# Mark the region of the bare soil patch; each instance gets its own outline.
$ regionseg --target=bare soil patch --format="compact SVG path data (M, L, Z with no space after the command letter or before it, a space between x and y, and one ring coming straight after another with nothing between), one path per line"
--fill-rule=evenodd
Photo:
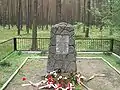
M117 71L115 71L102 60L98 59L78 59L77 62L77 68L78 72L82 72L80 73L85 76L87 78L91 77L94 74L105 74L105 77L96 77L92 80L85 84L94 90L120 90L120 75L115 72ZM23 87L20 85L25 84L29 82L27 80L31 80L33 82L39 82L41 80L41 76L45 75L46 73L47 59L29 59L27 62L22 68L12 81L10 83L5 90L36 90L36 88L30 86L24 87ZM22 81L23 76L24 77L28 78L27 79L26 81ZM83 88L83 90L87 90L85 89Z
M81 72L84 76L88 78L92 76L94 74L105 74L105 77L96 77L92 80L85 84L94 90L120 90L120 75L109 66L102 60L98 59L80 59L82 60L78 60L77 63L77 68L78 72Z
M29 80L36 83L40 81L41 80L41 76L42 76L46 74L46 71L47 59L28 59L27 63L24 65L12 81L5 90L36 90L36 88L30 86L24 87L20 86L23 84L29 83L28 82L28 80ZM26 81L23 81L22 78L25 77L28 79Z

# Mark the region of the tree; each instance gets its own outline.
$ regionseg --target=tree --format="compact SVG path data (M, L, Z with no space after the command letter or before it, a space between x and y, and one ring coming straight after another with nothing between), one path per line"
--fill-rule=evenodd
M21 0L18 0L18 26L17 24L18 31L18 35L20 35L20 31L22 28L21 29L22 25L22 4Z
M91 5L90 4L90 0L88 0L88 4L86 5L88 5L87 9L88 7L87 14L87 26L86 30L85 37L89 37L89 32L90 20L90 9Z
M86 19L86 0L84 0L84 7L82 8L84 8L83 21L84 25L83 28L83 32L85 32L86 27L85 29Z
M109 24L110 30L109 28L110 32L109 30L109 35L113 35L113 34L115 31L115 29L118 33L119 34L118 30L119 31L120 31L119 27L120 29L120 22L119 24L120 18L119 19L120 15L120 0L109 0L108 4L109 2L109 16L108 21L109 19Z
M27 13L26 18L26 28L27 34L29 34L30 22L30 0L28 0L28 1L27 4L28 7L26 7L26 15ZM27 0L25 1L26 3Z
M11 1L10 6L11 7L10 14L10 21L12 28L14 25L14 18L15 18L13 14L14 11L13 10L14 6L13 8L13 0L9 0ZM18 7L18 0L17 1L17 17L18 19L18 10L19 12ZM18 21L19 20L17 20L17 21Z
M6 14L7 10L6 1L4 0L3 3L3 27L5 27L7 23L7 18L6 20L7 17L6 16L7 12Z
M33 16L32 7L32 0L30 0L29 3L30 3L29 8L30 12L29 10L29 19L30 23L29 21L30 26L29 24L30 29L32 29L33 20Z
M110 17L111 15L110 19L112 22L112 5L113 1L111 0L109 0L110 6ZM109 35L113 35L113 30L111 26L110 31ZM114 25L110 25L112 26Z
M61 20L61 0L56 0L56 23L59 23Z
M7 15L8 21L7 19L8 23L7 21L8 27L9 30L10 28L10 2L11 1L7 0L7 5L8 17Z
M81 16L81 11L80 0L78 0L78 21L80 21L80 16L81 18L80 14Z
M97 6L90 9L90 14L91 12L93 16L95 16L96 23L95 24L98 28L99 26L100 32L102 32L103 26L105 26L109 27L112 26L112 4L111 1L109 0L110 2L109 2L105 0L100 0L102 1L97 0L96 5ZM112 27L110 29L110 31L112 31Z
M32 50L37 50L37 11L38 5L37 7L38 3L37 5L38 1L39 0L34 0L34 13L33 24L32 37Z
M46 26L46 30L48 30L49 22L48 18L49 6L49 0L47 0L47 4L46 17L46 24L47 22Z
M44 29L44 15L43 4L43 0L41 0L41 18L42 30Z

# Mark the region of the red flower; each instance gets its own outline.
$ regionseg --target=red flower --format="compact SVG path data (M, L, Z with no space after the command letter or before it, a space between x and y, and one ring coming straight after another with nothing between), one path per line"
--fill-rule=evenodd
M27 78L25 77L23 77L22 80L23 81L27 80Z

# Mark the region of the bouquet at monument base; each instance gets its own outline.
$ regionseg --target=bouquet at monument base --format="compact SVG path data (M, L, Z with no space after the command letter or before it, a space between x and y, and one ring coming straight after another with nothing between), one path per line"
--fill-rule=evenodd
M77 90L81 90L81 84L84 80L86 78L80 75L82 74L78 73L61 73L61 72L60 68L59 70L51 72L44 76L44 79L37 83L34 83L30 81L27 81L30 83L26 84L22 84L22 86L31 86L35 87L39 90L43 89L52 90L50 89L55 90L76 90L77 87ZM27 79L22 79L25 80Z

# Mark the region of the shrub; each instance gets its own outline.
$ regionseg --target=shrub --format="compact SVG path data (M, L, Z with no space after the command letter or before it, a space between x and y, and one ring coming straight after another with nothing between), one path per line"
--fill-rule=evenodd
M116 64L120 65L120 60L116 60Z
M17 54L20 55L23 53L20 51L18 51Z
M6 61L2 61L1 63L0 61L0 66L4 67L8 67L11 66L11 63Z
M113 54L110 52L103 52L104 55L111 56Z

